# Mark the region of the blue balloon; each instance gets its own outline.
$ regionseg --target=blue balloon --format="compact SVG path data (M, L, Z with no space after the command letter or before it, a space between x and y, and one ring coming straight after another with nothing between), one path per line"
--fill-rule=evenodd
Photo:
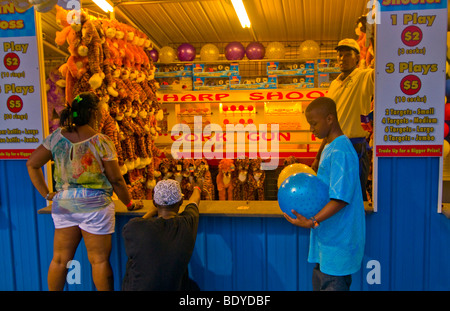
M314 216L329 202L328 186L318 178L318 177L308 173L296 173L285 179L278 190L278 203L282 211L294 219L297 218L291 211L292 209L307 218Z
M450 79L447 79L446 82L446 95L449 100L450 97Z

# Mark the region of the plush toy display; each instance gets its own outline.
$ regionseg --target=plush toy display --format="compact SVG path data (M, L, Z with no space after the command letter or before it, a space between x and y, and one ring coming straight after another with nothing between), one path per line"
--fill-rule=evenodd
M157 121L162 119L163 115L156 94L158 87L154 80L154 67L152 61L148 58L146 50L151 50L152 46L144 33L117 21L94 17L81 10L79 14L72 14L75 22L68 24L67 17L72 13L57 5L56 23L61 30L56 33L55 42L58 46L63 46L67 43L70 56L59 71L65 78L66 87L64 97L67 102L71 102L78 93L88 91L97 94L101 100L102 116L98 130L111 138L116 148L120 170L127 182L127 186L134 199L151 199L154 187L158 178L168 178L174 173L169 159L155 160L164 153L155 146L155 142L162 130L157 125ZM164 166L169 163L167 171Z
M265 171L261 169L261 159L221 159L217 168L214 161L209 162L205 159L172 159L166 158L164 151L160 150L155 143L162 132L161 126L167 134L167 120L175 116L167 116L170 112L166 111L166 117L158 98L159 83L155 80L155 68L151 54L153 48L147 36L141 31L118 21L95 17L82 10L77 15L58 5L56 7L56 24L59 29L55 37L55 43L60 47L68 50L67 61L57 69L52 70L47 81L47 94L49 111L50 131L58 126L59 113L65 102L71 102L76 95L82 92L93 92L99 96L102 115L97 130L111 138L117 152L118 163L133 199L152 200L154 187L159 180L172 179L179 181L185 200L188 200L193 191L194 180L201 180L203 185L201 196L201 200L215 200L216 196L212 177L217 171L216 181L219 200L264 200ZM28 0L29 4L38 6L41 11L53 6L58 0ZM364 39L361 32L360 42ZM59 0L66 5L67 1ZM72 18L73 24L67 21Z
M231 159L223 159L219 162L218 169L218 174L216 178L217 190L218 190L219 200L233 200L233 188L232 175L235 170L234 161Z
M202 158L203 159L197 159L194 161L195 165L195 170L194 175L196 180L200 181L201 180L203 186L202 188L201 199L204 200L215 200L214 186L212 181L211 174L209 170L209 166L206 159Z

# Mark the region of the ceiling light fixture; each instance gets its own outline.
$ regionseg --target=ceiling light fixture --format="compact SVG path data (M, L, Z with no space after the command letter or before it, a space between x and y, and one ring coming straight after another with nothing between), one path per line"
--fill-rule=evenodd
M94 3L98 6L105 12L113 12L113 7L109 1L107 0L93 0Z
M251 24L242 0L231 0L232 3L235 11L238 16L238 17L243 28L250 28L251 26Z

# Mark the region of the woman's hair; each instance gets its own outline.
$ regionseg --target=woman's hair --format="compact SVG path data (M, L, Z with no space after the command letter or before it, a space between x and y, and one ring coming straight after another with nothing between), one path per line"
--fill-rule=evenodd
M60 126L66 127L69 132L73 131L75 127L84 125L88 124L94 113L98 109L99 97L93 93L89 92L81 93L74 98L71 104L66 106L61 113L60 120Z

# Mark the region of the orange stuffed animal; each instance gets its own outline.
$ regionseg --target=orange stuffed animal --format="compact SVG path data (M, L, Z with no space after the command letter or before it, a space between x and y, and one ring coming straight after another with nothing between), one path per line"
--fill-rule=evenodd
M219 169L218 174L216 178L217 188L219 195L219 200L233 200L233 190L232 175L235 169L234 162L232 159L222 159L219 163L218 167Z

